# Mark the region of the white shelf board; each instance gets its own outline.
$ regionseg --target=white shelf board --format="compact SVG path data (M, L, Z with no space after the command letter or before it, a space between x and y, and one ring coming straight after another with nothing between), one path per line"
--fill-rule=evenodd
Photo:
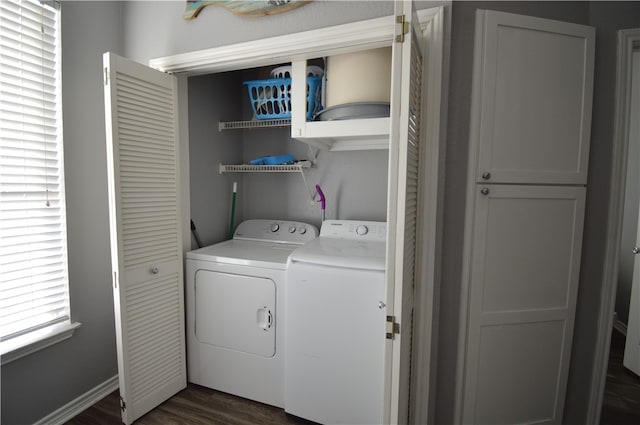
M390 117L383 117L381 118L355 119L349 120L321 121L316 121L306 122L303 129L292 128L292 137L296 139L313 145L319 148L335 151L346 150L388 149L389 139Z

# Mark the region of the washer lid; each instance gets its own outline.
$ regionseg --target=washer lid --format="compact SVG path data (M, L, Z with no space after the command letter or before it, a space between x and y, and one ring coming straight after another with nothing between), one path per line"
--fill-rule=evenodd
M297 249L291 255L290 260L292 265L296 263L304 263L335 267L368 270L374 270L385 271L385 258L386 246L385 242L375 241L367 241L342 239L327 237L319 237Z
M227 240L227 241L185 253L186 259L209 261L231 264L282 269L286 268L287 260L292 251L301 246L297 244L291 244L268 242L237 240Z

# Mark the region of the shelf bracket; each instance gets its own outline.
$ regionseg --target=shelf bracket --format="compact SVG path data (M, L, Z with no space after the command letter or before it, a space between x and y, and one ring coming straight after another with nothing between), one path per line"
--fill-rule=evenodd
M313 148L310 144L306 144L308 148L309 154L309 161L310 161L312 165L316 165L317 161L317 157L319 153L320 149L318 149L314 154Z
M316 193L315 191L312 191L309 185L305 175L304 170L301 169L300 171L305 187L307 190L310 201L312 205L315 203Z

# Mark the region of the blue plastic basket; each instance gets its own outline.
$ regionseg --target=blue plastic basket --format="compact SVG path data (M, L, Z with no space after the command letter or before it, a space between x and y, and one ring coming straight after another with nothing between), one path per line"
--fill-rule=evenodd
M242 82L247 87L250 101L256 119L270 119L291 118L291 101L290 97L291 85L291 78L274 78L272 79L257 80ZM307 78L307 107L306 116L307 120L312 120L315 114L322 109L321 100L321 91L322 77L317 77L311 76Z

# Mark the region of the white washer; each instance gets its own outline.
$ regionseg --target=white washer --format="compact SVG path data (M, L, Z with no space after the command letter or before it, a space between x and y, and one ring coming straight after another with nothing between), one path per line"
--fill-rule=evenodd
M316 226L298 222L266 220L249 220L240 224L231 240L186 253L188 378L190 382L283 408L283 371L285 307L284 298L287 259L293 250L318 236Z
M323 223L319 237L293 252L290 258L287 273L286 307L287 311L285 360L285 412L321 423L377 424L382 422L385 311L384 303L386 223L337 220L328 220Z

